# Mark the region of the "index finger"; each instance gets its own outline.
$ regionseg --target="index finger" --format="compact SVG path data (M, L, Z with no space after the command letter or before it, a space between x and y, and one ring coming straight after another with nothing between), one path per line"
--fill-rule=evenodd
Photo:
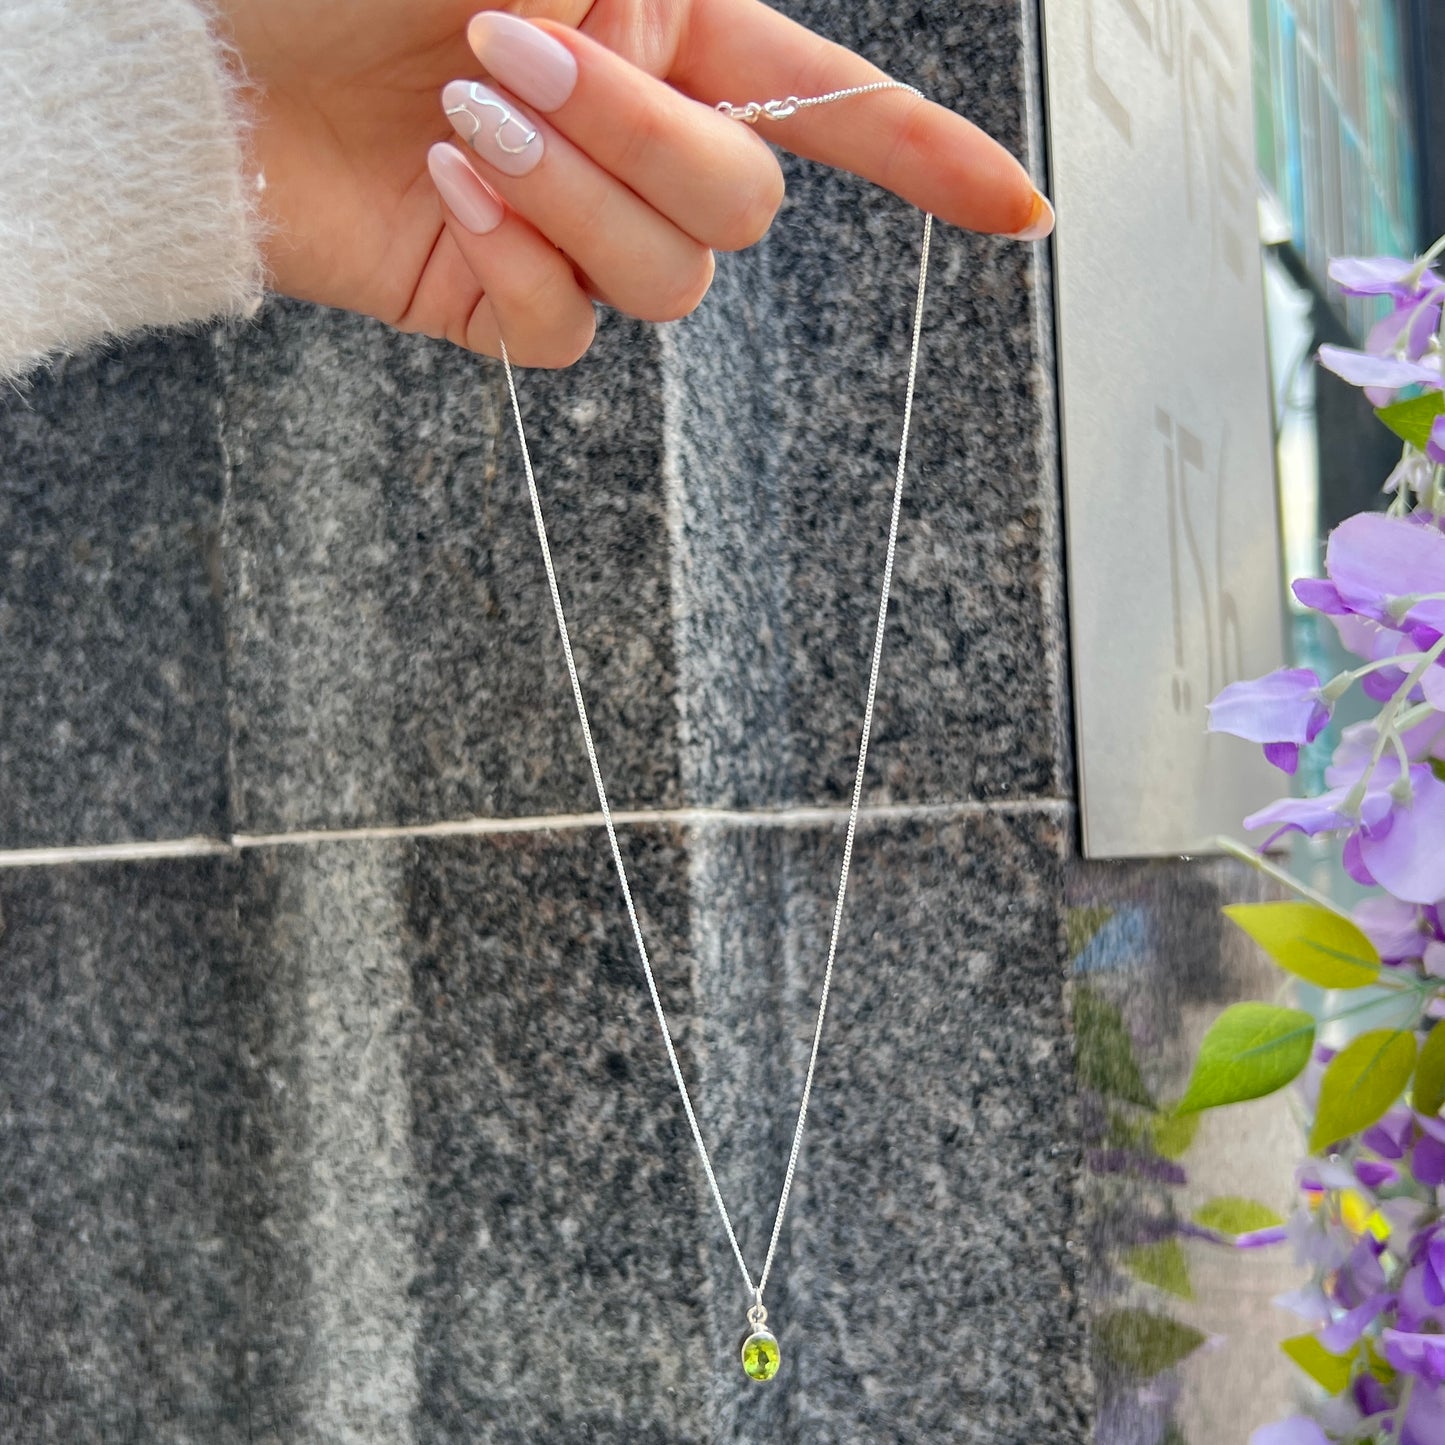
M921 209L957 226L1027 240L1041 239L1052 231L1053 209L1034 186L1022 164L976 125L946 108L899 89L846 99L835 105L801 110L783 122L764 122L763 135L795 153L846 170L888 188ZM694 0L684 43L669 80L697 98L714 104L724 99L737 103L812 96L893 79L853 52L822 37L755 0Z

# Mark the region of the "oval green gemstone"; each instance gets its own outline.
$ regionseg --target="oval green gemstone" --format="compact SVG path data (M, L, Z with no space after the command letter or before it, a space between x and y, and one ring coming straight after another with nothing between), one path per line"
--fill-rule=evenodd
M763 1381L770 1379L776 1374L780 1363L780 1352L777 1340L770 1332L758 1331L748 1337L742 1348L742 1361L745 1371L752 1379Z

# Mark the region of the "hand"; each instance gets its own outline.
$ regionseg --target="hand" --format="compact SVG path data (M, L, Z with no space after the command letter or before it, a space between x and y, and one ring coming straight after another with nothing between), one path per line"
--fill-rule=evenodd
M717 114L714 103L812 95L887 78L867 61L750 0L512 0L509 14L487 10L466 27L477 0L224 0L225 16L257 115L252 158L265 179L266 259L276 288L290 295L361 312L495 356L502 336L519 366L566 366L586 352L595 328L594 298L647 320L675 320L698 305L713 275L713 250L746 247L764 235L782 198L782 172L755 129ZM1053 216L1015 159L968 121L905 91L888 91L804 112L768 127L768 138L798 153L856 172L959 227L1010 234L1046 235Z

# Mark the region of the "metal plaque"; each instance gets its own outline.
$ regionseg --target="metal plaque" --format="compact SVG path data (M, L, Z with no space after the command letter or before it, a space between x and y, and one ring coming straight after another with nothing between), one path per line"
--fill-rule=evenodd
M1206 732L1205 706L1226 682L1267 672L1283 660L1283 598L1253 152L1250 41L1246 0L1046 0L1044 10L1052 191L1059 217L1054 241L1068 578L1084 852L1092 858L1198 852L1221 832L1241 836L1240 817L1289 788L1252 743Z

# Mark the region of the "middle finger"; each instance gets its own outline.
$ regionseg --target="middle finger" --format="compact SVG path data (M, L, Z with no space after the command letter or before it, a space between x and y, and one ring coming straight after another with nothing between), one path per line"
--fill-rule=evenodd
M490 78L548 117L551 122L602 167L704 245L721 250L741 249L759 240L773 220L783 195L783 174L771 149L752 129L719 115L715 108L696 101L587 36L561 25L528 22L503 11L486 11L473 18L467 38Z
M443 106L456 131L482 162L487 183L582 270L601 300L646 321L673 321L693 310L709 287L714 269L712 251L670 221L505 91L476 81L453 80L442 91Z

